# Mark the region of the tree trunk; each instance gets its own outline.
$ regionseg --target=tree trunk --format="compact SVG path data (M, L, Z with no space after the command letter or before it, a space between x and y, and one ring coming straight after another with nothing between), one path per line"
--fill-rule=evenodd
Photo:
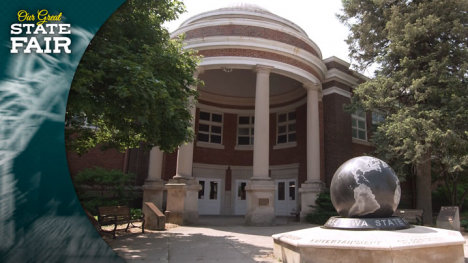
M424 162L416 165L417 173L416 179L417 195L417 209L424 209L424 214L423 221L424 225L433 225L432 210L432 195L431 197L432 192L431 171L431 153L429 150L424 157Z

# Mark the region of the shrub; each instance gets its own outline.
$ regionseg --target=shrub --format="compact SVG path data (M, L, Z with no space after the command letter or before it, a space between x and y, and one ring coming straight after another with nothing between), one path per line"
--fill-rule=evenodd
M135 174L126 174L118 170L106 170L100 167L95 167L91 169L85 169L76 175L73 181L78 197L83 206L93 215L97 214L96 208L101 206L129 205L135 198L131 187L135 179Z
M328 219L333 216L337 216L338 215L331 201L330 193L320 193L316 200L316 206L310 206L315 210L312 212L307 214L306 217L306 221L313 224L317 224L321 225L325 224Z

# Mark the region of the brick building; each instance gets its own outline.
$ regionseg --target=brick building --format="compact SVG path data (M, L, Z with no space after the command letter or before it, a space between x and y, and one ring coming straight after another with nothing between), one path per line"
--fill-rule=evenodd
M335 57L323 59L319 48L299 26L260 7L250 4L239 4L199 14L189 19L172 34L173 38L185 32L187 48L198 50L204 57L195 75L205 83L205 87L198 87L199 95L196 109L192 109L196 138L194 142L180 147L179 151L171 154L163 154L155 147L149 154L139 150L131 150L124 154L112 152L100 158L93 157L103 154L96 150L81 158L69 154L70 169L72 174L86 166L91 166L98 162L100 166L136 172L139 176L138 184L143 186L145 200L154 202L160 209L163 205L163 192L167 191L167 216L169 222L184 223L196 222L199 214L228 215L246 215L246 223L265 225L272 224L276 215L289 215L292 210L300 211L303 217L309 210L309 205L313 205L317 194L330 184L333 174L342 163L351 158L373 150L368 140L372 123L378 121L377 115L359 113L351 116L343 111L343 105L350 103L353 87L366 80L363 76L349 69L349 63Z

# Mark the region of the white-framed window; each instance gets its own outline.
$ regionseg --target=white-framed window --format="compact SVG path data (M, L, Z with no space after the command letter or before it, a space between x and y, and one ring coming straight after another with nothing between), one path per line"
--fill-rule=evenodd
M242 145L246 145L246 146L255 144L254 143L254 125L255 117L253 116L243 116L239 115L238 118L237 140L237 145L241 146Z
M278 113L277 116L277 144L283 144L287 143L296 142L296 110L284 113Z
M385 117L382 113L376 112L372 112L372 124L374 125L378 125L384 122L385 121Z
M367 140L366 116L364 112L360 110L359 110L352 114L352 137L358 139L363 140Z
M222 135L223 119L223 115L219 113L214 113L203 110L200 110L199 115L198 133L197 138L198 142L203 142L217 144L222 144Z

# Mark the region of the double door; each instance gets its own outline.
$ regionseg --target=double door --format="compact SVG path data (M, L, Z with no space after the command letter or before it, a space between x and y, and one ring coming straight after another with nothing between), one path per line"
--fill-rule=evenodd
M281 216L290 216L290 214L293 210L297 210L297 194L296 179L280 179L275 181L277 190L275 194L275 210L276 215Z
M221 179L196 178L199 180L199 183L202 188L199 192L198 197L198 206L200 215L220 215L220 206L221 202L220 198L221 196L220 192L221 183Z

